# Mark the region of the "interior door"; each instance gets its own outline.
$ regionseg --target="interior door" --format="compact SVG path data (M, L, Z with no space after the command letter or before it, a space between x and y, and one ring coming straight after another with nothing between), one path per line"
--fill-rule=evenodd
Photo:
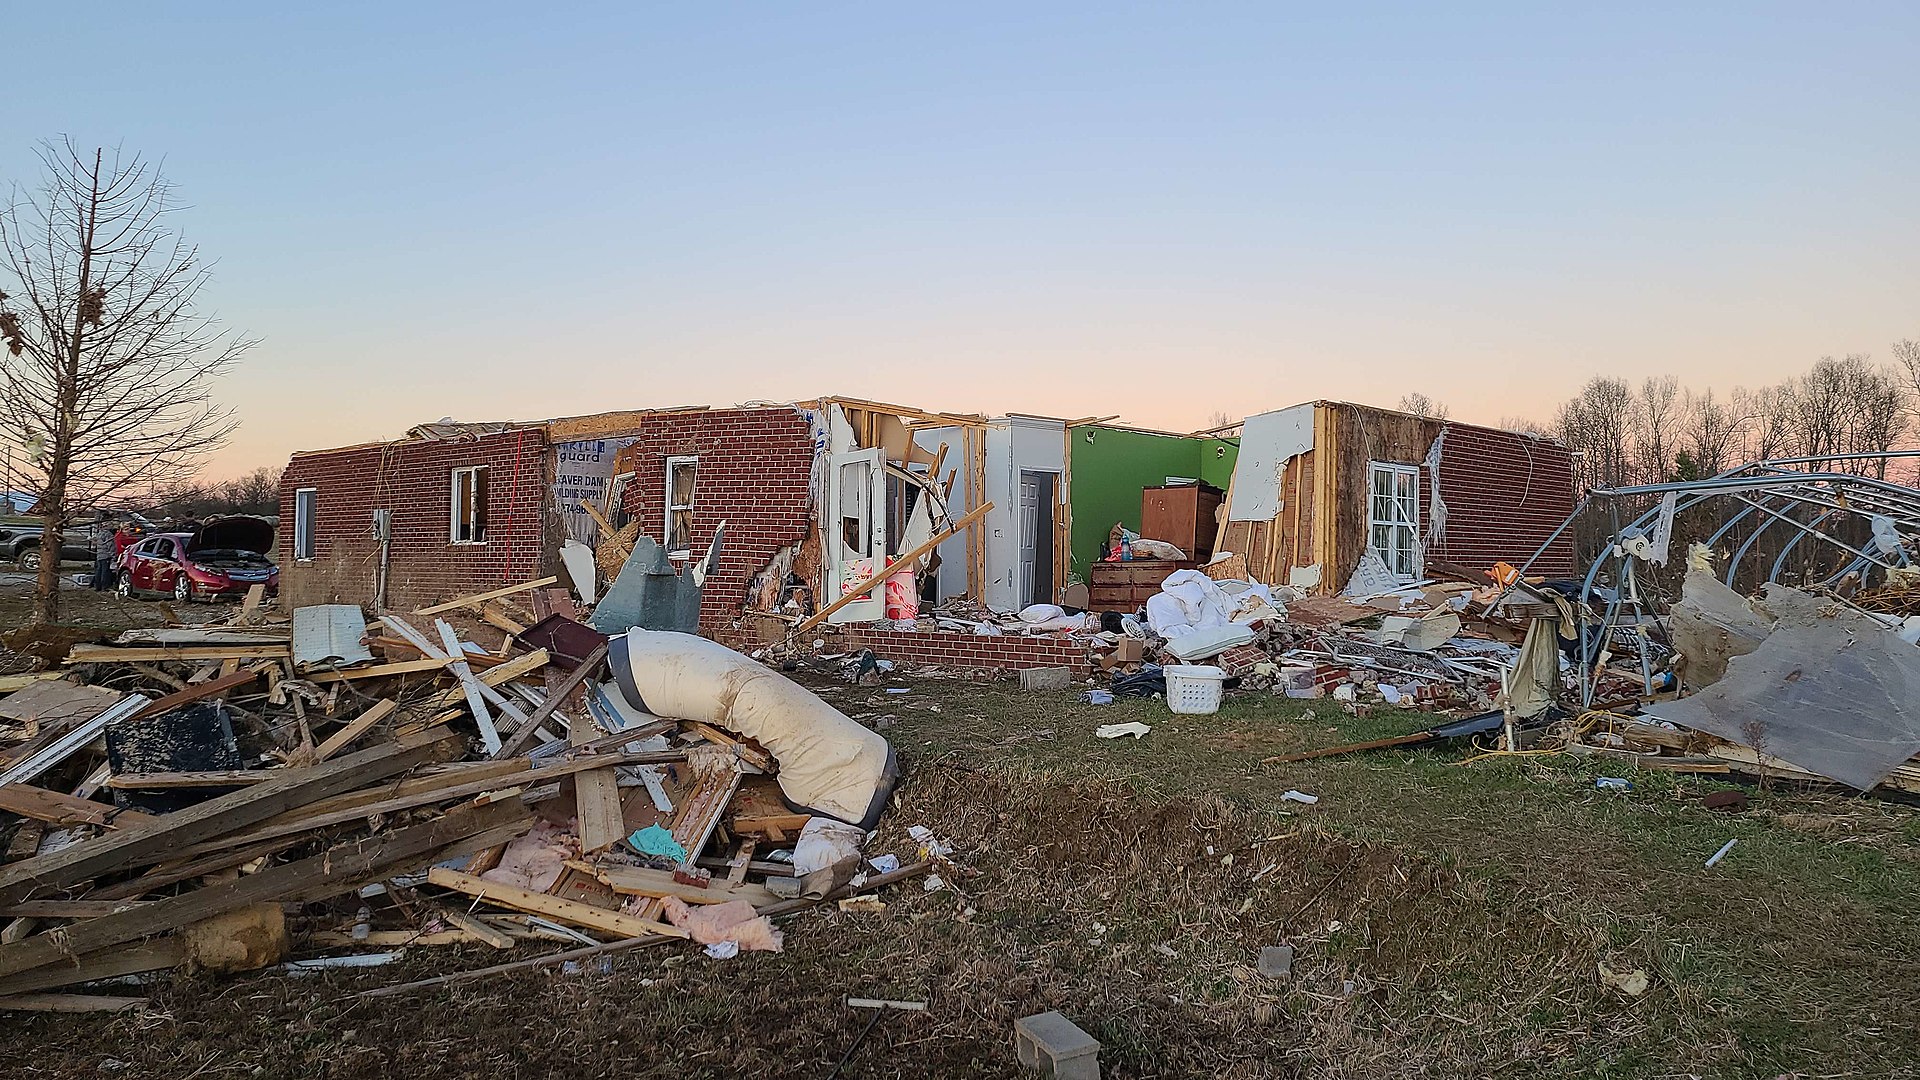
M1039 519L1038 508L1040 488L1034 473L1022 472L1019 488L1019 573L1017 594L1025 605L1032 603L1038 552L1037 538Z
M832 456L829 480L828 515L824 531L828 556L828 595L821 600L822 605L832 603L882 570L887 562L885 522L886 486L883 450L876 448ZM876 587L860 599L849 603L828 618L835 623L866 622L884 617L884 587Z

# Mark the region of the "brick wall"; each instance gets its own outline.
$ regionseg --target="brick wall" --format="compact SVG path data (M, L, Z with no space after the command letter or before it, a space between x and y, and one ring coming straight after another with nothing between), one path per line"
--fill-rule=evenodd
M717 567L704 586L701 621L704 632L725 641L745 607L749 579L783 549L799 544L807 535L812 507L809 488L813 449L808 420L791 406L661 414L648 419L621 455L617 469L633 469L634 477L625 489L624 510L640 523L642 532L664 543L667 458L697 456L690 550L703 554L721 521L728 523Z
M886 630L849 623L823 635L828 652L855 652L870 647L878 657L906 665L929 665L964 671L1014 671L1034 668L1063 666L1071 668L1078 678L1087 674L1092 666L1084 647L1066 638ZM747 652L756 647L742 632L726 629L714 636L730 646Z
M284 472L280 494L282 596L289 606L336 602L373 604L380 547L372 532L372 510L383 507L392 511L387 604L393 610L405 610L537 577L548 564L546 497L549 469L543 430L527 428L465 440L417 440L296 454ZM452 469L487 465L487 540L478 544L450 544ZM295 492L306 487L317 488L315 549L311 560L294 560Z
M1447 425L1439 470L1440 491L1447 510L1444 543L1430 554L1473 569L1487 569L1499 560L1520 566L1572 512L1575 497L1571 452L1562 444L1517 433L1456 424ZM1574 542L1569 529L1534 563L1533 574L1566 575L1574 572ZM1423 528L1431 508L1426 471L1423 467Z

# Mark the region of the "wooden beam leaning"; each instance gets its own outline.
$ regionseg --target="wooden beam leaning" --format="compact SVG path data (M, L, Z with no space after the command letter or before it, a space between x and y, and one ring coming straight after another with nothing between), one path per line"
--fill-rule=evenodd
M363 735L381 720L397 711L398 705L390 699L381 699L351 720L347 724L320 743L315 752L317 761L325 761Z
M443 603L414 610L412 614L418 616L429 616L484 603L489 600L497 599L533 589L555 584L559 581L558 576L549 576L540 579L498 589L457 598Z
M896 558L872 577L854 586L842 596L795 626L792 633L801 634L818 625L834 613L870 592L904 566L910 566L920 558L986 515L996 505L989 501L955 521L949 528Z
M0 784L0 810L56 825L70 825L83 824L116 828L135 827L154 820L152 815L133 808L122 808L24 784Z
M227 691L256 681L260 676L259 672L247 669L181 690L156 699L136 713L131 719L137 719L161 714L194 702L221 695Z
M535 711L521 728L513 733L491 756L497 760L519 753L533 739L538 729L576 689L595 673L607 656L608 645L602 642L562 682L549 693L547 699Z
M166 815L162 827L119 830L54 852L0 868L0 904L25 900L37 888L63 888L106 872L150 864L177 856L186 846L258 823L296 806L369 784L437 758L443 736L435 735L383 745L311 767L285 770L284 776Z

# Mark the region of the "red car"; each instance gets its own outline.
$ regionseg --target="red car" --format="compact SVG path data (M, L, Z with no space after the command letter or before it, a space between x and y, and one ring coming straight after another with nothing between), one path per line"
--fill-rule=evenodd
M211 520L192 532L159 533L145 538L122 554L117 586L122 597L169 596L180 602L242 597L254 584L265 584L267 597L278 595L278 570L266 553L273 546L274 524L262 518L237 516Z

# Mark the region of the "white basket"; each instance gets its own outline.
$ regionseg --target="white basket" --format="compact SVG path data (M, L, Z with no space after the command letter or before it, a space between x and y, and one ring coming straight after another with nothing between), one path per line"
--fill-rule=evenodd
M1222 684L1227 674L1220 668L1208 665L1168 665L1161 670L1166 682L1166 699L1171 711L1178 714L1208 715L1216 712L1222 700Z

